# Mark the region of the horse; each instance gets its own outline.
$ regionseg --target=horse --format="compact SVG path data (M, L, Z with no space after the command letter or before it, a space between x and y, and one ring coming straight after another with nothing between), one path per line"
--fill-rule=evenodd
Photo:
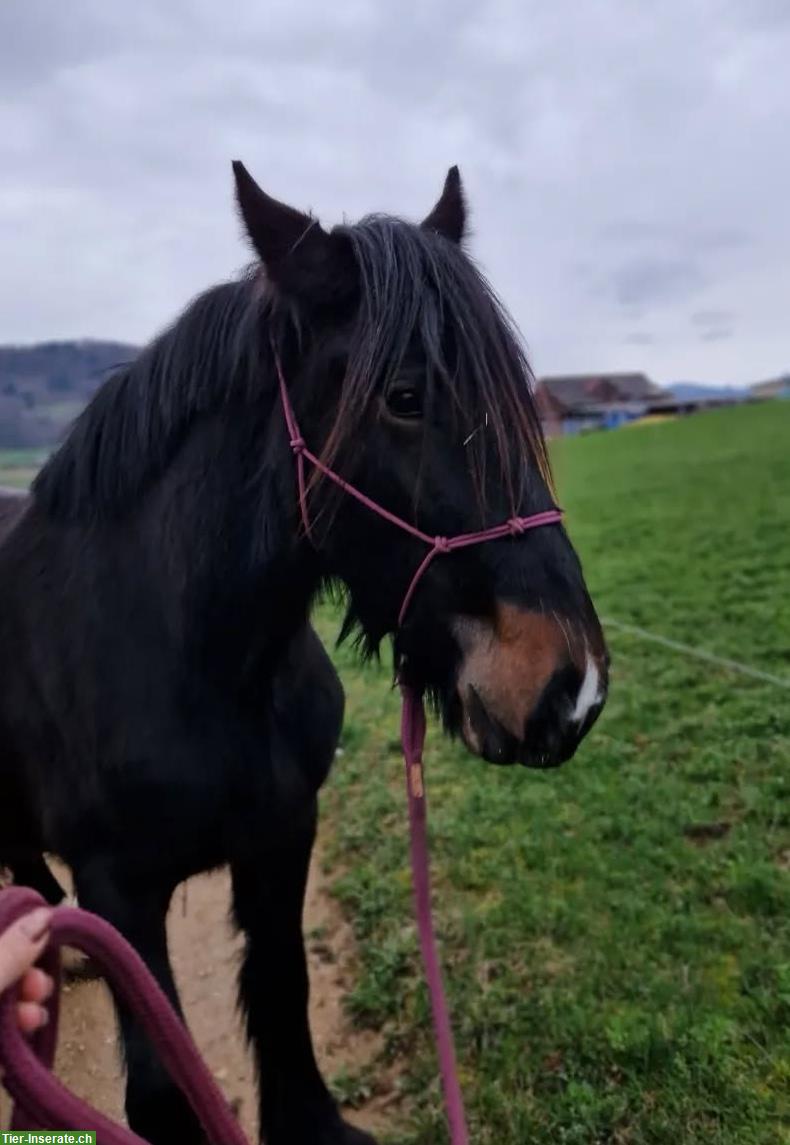
M421 541L370 511L314 470L304 492L310 511L309 533L303 522L291 446L277 389L281 374L303 435L320 458L380 504L431 536L479 529L510 516L554 508L550 466L532 394L532 376L515 325L465 249L467 201L457 168L451 168L436 204L420 224L381 214L325 230L315 218L272 198L235 162L235 199L255 260L237 279L207 290L131 361L104 382L21 501L4 502L0 564L0 862L55 902L62 893L43 860L51 852L70 866L79 903L113 923L139 951L176 1007L179 1003L168 958L165 919L175 887L198 872L230 866L233 920L244 936L238 995L257 1066L261 1137L270 1145L375 1145L372 1137L344 1121L317 1067L307 1018L308 979L302 931L303 896L317 824L317 796L336 753L345 708L341 682L310 622L311 605L322 592L341 585L347 604L341 637L356 639L361 656L374 656L389 638L399 679L427 696L449 733L490 763L552 767L571 756L605 704L609 656L577 555L561 523L452 553L427 568L400 625L397 608L425 552ZM118 1007L127 1072L126 1111L130 1127L153 1144L202 1142L196 1121L129 1014Z

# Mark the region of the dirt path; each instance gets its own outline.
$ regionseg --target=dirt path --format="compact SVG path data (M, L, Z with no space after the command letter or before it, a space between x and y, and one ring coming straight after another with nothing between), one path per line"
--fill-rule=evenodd
M236 1111L251 1141L255 1140L256 1104L252 1065L244 1045L235 1008L235 983L241 943L228 927L229 880L225 871L192 879L174 898L168 921L169 941L175 973L190 1030L210 1067ZM305 915L305 933L319 932L321 937L310 941L311 1021L319 1061L327 1079L343 1070L353 1075L373 1061L380 1046L376 1035L353 1030L344 1015L342 999L353 977L354 946L350 929L327 891L319 859L313 863ZM107 991L102 982L77 980L64 987L62 1024L57 1069L66 1084L107 1114L122 1119L122 1075L118 1060L115 1020ZM376 1095L362 1107L346 1113L349 1120L373 1132L389 1127L397 1115L393 1077L382 1077ZM0 1089L0 1128L6 1125L7 1099Z

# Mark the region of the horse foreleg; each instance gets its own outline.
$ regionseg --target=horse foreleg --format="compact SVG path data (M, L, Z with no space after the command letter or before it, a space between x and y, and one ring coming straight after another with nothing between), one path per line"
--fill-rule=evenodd
M247 937L239 984L241 1004L246 1015L247 1033L255 1049L259 1073L262 1139L269 1145L376 1145L370 1136L344 1123L319 1071L313 1048L308 1019L309 982L302 929L302 913L311 852L315 836L317 810L314 802L299 825L289 829L287 839L232 860L234 918Z
M117 928L137 950L178 1012L181 1008L168 956L166 930L166 917L173 886L143 886L132 878L109 874L114 870L111 858L94 856L88 866L75 869L75 882L80 906L99 914ZM118 1003L117 1008L120 1022L127 1070L126 1111L130 1128L153 1145L204 1145L205 1137L185 1098L171 1080L143 1031L123 1005Z

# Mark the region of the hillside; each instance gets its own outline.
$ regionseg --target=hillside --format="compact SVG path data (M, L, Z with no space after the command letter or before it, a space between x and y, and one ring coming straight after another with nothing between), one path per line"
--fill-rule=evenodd
M678 382L667 386L669 392L679 399L692 401L703 399L745 400L749 395L749 388L744 386L720 385L705 385L692 382Z
M113 369L131 359L137 352L135 347L119 342L80 340L41 343L29 346L0 346L0 448L11 449L48 447L56 442L65 428Z

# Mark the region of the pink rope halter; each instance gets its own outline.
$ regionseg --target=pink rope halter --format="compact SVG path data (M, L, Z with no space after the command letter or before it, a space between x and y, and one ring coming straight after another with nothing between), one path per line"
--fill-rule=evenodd
M452 1031L436 946L431 905L430 865L427 837L427 807L422 756L426 732L426 720L422 694L401 683L402 704L401 739L405 765L410 831L410 853L417 928L428 987L446 1111L452 1145L468 1145L469 1138L460 1086L458 1080ZM446 537L429 535L372 500L326 465L308 448L302 435L291 403L279 358L275 355L281 402L291 450L295 454L300 512L307 537L312 537L307 501L306 461L370 511L427 545L428 551L412 576L399 610L398 627L402 624L420 581L435 558L466 547L524 533L529 530L562 522L562 512L556 508L525 516L517 516L488 529Z

